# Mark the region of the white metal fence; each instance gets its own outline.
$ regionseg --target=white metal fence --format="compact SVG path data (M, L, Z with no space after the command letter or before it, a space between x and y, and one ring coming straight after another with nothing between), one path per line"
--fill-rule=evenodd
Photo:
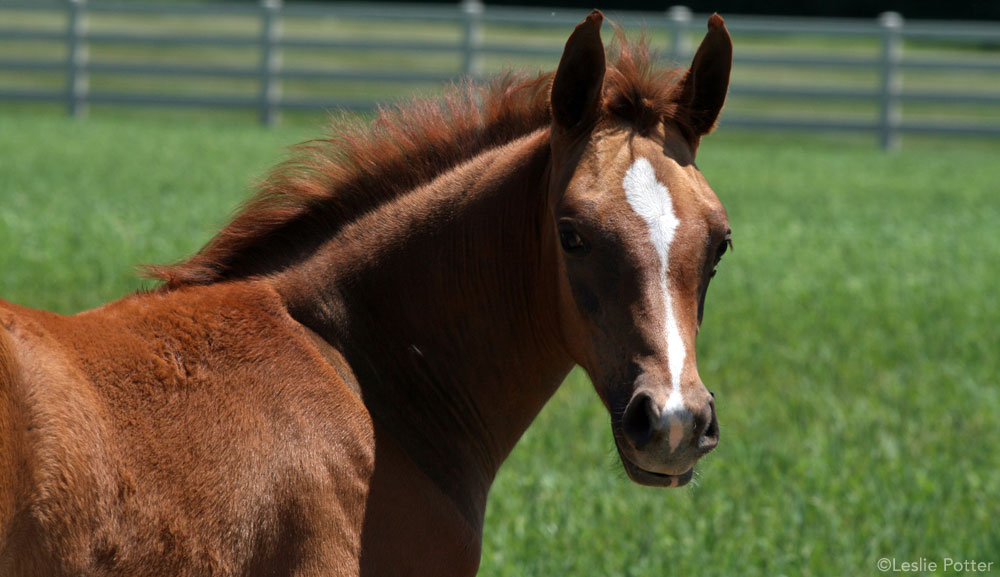
M278 0L262 0L258 3L154 3L102 0L0 0L0 42L49 42L64 45L63 57L6 56L0 52L0 74L50 73L63 76L61 86L29 89L7 88L0 82L0 101L62 101L73 116L84 114L90 104L238 107L258 110L262 123L275 123L281 110L320 108L370 109L385 98L376 93L355 97L295 96L282 90L283 84L296 80L359 81L370 83L442 83L464 75L481 75L483 58L559 57L560 43L484 40L483 29L489 26L511 26L523 29L560 28L562 38L580 19L583 11L486 7L478 0L464 0L456 5L285 4ZM727 26L734 35L863 38L875 48L855 53L771 53L736 51L736 66L779 67L788 70L863 70L877 74L877 81L868 86L851 86L733 82L730 97L782 102L817 103L827 101L868 103L875 113L867 117L800 115L767 114L729 109L722 120L727 127L868 131L878 136L883 147L894 148L901 133L916 132L1000 137L1000 115L992 122L970 117L965 122L920 120L901 115L903 105L967 105L992 108L1000 103L1000 24L989 23L907 22L896 13L884 13L877 21L727 16ZM282 53L293 49L365 52L393 50L408 53L457 55L453 70L359 68L339 70L283 64ZM130 62L88 57L92 47L104 45L153 47L182 46L237 48L253 51L256 62L248 65ZM677 5L661 13L613 13L614 20L628 27L640 25L653 36L660 35L664 58L685 63L704 28L705 18ZM455 27L456 32L439 39L430 33L419 39L318 37L285 31L282 25L287 20L331 17L412 27L436 24ZM91 90L90 78L96 74L169 78L234 79L255 84L252 94L187 94L113 89ZM221 19L238 17L255 21L256 32L197 31L161 33L105 26L95 31L86 24L95 15L154 17L162 16ZM938 71L979 75L987 89L904 89L900 77L906 71ZM974 51L951 51L947 57L903 54L903 43L914 39L932 42L973 43L988 47L985 55ZM60 28L6 21L5 13L61 13Z

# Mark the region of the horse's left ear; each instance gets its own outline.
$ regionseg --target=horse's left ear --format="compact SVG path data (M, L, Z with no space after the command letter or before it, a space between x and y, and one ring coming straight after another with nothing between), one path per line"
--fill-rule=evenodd
M588 124L597 119L600 111L603 83L606 67L604 46L599 32L604 17L599 10L593 10L584 21L579 24L568 39L554 79L551 94L551 105L554 124L565 132L577 127Z
M722 17L713 13L708 22L708 31L697 51L691 66L681 81L681 89L678 103L686 117L685 123L692 133L688 135L694 148L697 148L700 138L712 130L724 104L729 84L733 52L732 41Z

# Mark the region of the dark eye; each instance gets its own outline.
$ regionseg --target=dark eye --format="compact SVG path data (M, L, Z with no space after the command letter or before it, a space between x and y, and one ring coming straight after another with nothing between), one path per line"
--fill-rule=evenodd
M728 249L732 247L732 242L731 237L728 232L723 242L717 247L715 258L715 265L717 266L721 260L722 256L726 253ZM716 271L714 267L710 275L711 277L715 277Z
M715 261L717 263L721 260L722 256L726 253L728 249L732 247L731 233L727 233L724 239L717 248Z
M570 223L560 223L558 229L560 240L563 250L569 253L578 253L584 251L586 246L581 236L576 231Z

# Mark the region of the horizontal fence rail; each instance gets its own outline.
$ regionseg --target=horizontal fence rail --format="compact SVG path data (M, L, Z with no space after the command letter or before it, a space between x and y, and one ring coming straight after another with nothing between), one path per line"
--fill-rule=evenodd
M239 3L161 3L72 0L0 0L0 42L46 43L60 46L63 57L8 56L0 51L0 74L62 74L61 88L11 88L0 82L0 101L62 101L71 115L85 115L90 104L200 106L257 110L261 123L276 123L282 110L337 108L367 112L386 99L378 94L342 95L335 98L286 94L283 87L293 81L357 82L378 85L438 85L466 77L482 77L485 59L522 58L557 61L565 35L582 18L579 10L486 7L478 0L464 0L456 5L286 4L279 0ZM903 106L963 105L993 107L1000 104L1000 24L906 21L897 13L886 13L876 20L728 17L726 24L735 37L763 35L801 39L816 35L831 38L864 39L873 49L856 53L766 53L737 50L734 66L787 69L814 76L817 71L870 72L875 80L864 86L774 82L750 83L733 80L730 97L770 102L871 104L872 117L767 114L744 110L727 110L721 122L728 127L862 131L876 133L883 148L894 148L904 132L1000 137L1000 122L936 122L902 117ZM666 39L657 47L667 62L687 62L708 18L677 5L663 12L612 13L614 20L628 28L640 25L651 38ZM251 83L257 89L239 94L140 92L117 89L90 89L96 75ZM394 22L403 27L438 26L418 38L377 36L371 38L319 36L290 29L287 23L323 18L380 25ZM90 53L109 47L125 50L163 50L176 47L210 50L244 50L250 55L243 64L200 62L117 61ZM211 18L213 23L239 19L244 27L208 26L181 32L134 30L127 25L88 27L90 18L123 18L128 16L144 18ZM927 72L979 74L991 79L986 89L903 89L903 73ZM339 51L353 54L361 66L336 68L286 64L283 55L298 51ZM367 58L399 53L454 60L439 69L389 69L364 65ZM947 52L945 56L903 55L904 42L915 40L987 46L986 56L973 49ZM10 24L3 14L55 14L57 25L37 25L33 19ZM513 27L521 37L499 41L485 37L484 30L490 27ZM548 30L548 36L531 37L531 30Z

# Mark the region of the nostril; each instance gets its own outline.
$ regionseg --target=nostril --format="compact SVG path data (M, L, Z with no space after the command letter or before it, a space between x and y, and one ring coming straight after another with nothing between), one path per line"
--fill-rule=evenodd
M654 433L654 424L651 417L653 409L651 396L644 394L639 394L631 400L626 409L622 420L623 431L627 439L635 449L640 450L651 441Z
M709 407L708 410L703 410L694 414L694 438L696 441L706 434L712 419L712 412Z
M709 404L709 417L707 426L704 431L699 437L698 445L700 450L705 454L716 447L719 441L719 426L716 414L715 407L714 398Z

